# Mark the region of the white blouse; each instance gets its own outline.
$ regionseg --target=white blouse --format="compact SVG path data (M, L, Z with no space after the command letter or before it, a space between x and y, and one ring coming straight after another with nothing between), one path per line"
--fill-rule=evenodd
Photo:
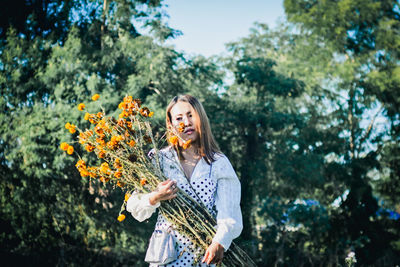
M239 236L243 228L242 221L242 216L240 207L241 189L239 180L230 162L226 156L222 154L215 154L215 160L211 166L202 158L197 164L194 169L190 180L191 186L202 190L197 193L211 213L214 205L217 214L216 218L217 220L216 233L212 241L217 242L223 246L226 252L231 244L232 240ZM160 150L160 163L165 176L173 180L177 181L177 186L191 195L190 191L192 191L188 186L188 181L184 173L176 152L173 148L169 147ZM132 194L127 203L127 211L131 213L133 217L139 221L143 221L149 218L161 204L151 205L149 199L152 193L146 194ZM205 185L207 187L198 187ZM160 222L160 215L158 220Z

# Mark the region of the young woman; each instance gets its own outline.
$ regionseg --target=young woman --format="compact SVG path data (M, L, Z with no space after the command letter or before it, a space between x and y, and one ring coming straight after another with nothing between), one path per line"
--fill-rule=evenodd
M189 95L174 97L166 109L166 125L169 130L174 128L183 140L191 140L191 144L187 149L182 148L183 142L179 140L179 144L172 144L160 151L160 159L161 167L168 180L159 184L157 190L145 195L133 194L127 202L127 209L137 220L142 221L150 217L162 201L173 199L176 195L179 188L184 191L198 201L203 203L212 214L216 215L217 223L216 233L199 266L205 266L218 263L222 261L225 252L229 247L233 239L239 236L242 230L242 217L240 207L240 183L232 166L227 157L220 152L212 134L207 116L203 107L197 99ZM178 259L164 266L193 266L194 255L195 251L187 238L176 231L172 230L175 239L178 243ZM170 229L171 224L159 213L155 230L165 230ZM149 266L158 266L153 264Z

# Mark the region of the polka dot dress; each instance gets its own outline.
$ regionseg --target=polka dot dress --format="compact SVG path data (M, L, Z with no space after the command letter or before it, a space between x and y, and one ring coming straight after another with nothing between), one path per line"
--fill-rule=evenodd
M205 170L195 170L200 168L196 165L190 181L192 187L191 189L188 181L182 171L172 166L163 166L167 168L172 167L168 171L164 169L164 173L170 178L177 181L177 186L200 203L199 198L209 211L215 216L215 211L213 210L215 194L217 185L212 179L211 174L212 166L200 161L205 161L202 158L197 164L207 165L209 167ZM166 265L161 265L164 266L171 267L194 266L216 266L214 265L208 265L204 263L200 263L194 264L195 254L194 247L191 241L186 237L177 231L173 230L171 232L175 238L178 259ZM155 230L166 230L172 225L159 213L156 225ZM150 264L150 267L160 266L155 264ZM193 192L192 188L196 191Z

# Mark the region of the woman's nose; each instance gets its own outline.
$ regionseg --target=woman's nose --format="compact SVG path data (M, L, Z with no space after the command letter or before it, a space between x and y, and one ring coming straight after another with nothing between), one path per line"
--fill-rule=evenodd
M187 116L185 116L183 120L184 120L185 127L186 126L191 125L191 121L189 117Z

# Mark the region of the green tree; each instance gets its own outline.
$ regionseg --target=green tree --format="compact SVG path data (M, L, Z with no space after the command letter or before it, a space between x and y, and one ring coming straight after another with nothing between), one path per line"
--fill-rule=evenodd
M84 265L117 265L128 264L141 266L147 239L153 226L151 222L140 225L131 218L120 225L116 220L123 197L122 191L106 189L99 184L83 180L75 170L73 158L62 153L58 148L60 142L73 139L66 131L63 125L68 121L84 126L84 121L75 106L82 101L88 103L92 94L101 93L101 105L109 112L115 110L122 96L137 93L145 100L156 91L154 80L166 81L172 74L166 70L172 70L181 56L170 49L162 48L152 37L141 37L130 21L135 18L152 27L159 40L172 36L175 32L162 22L161 1L99 1L89 2L79 1L63 5L57 1L51 2L34 1L31 5L27 4L22 7L27 14L23 18L10 16L1 26L2 31L0 75L1 91L1 106L4 111L0 117L1 125L0 136L1 176L1 225L4 230L0 236L2 255L14 259L15 264ZM42 29L40 20L62 26L59 32L51 27ZM99 102L87 104L89 109L99 109ZM170 80L171 88L178 83L179 75Z

